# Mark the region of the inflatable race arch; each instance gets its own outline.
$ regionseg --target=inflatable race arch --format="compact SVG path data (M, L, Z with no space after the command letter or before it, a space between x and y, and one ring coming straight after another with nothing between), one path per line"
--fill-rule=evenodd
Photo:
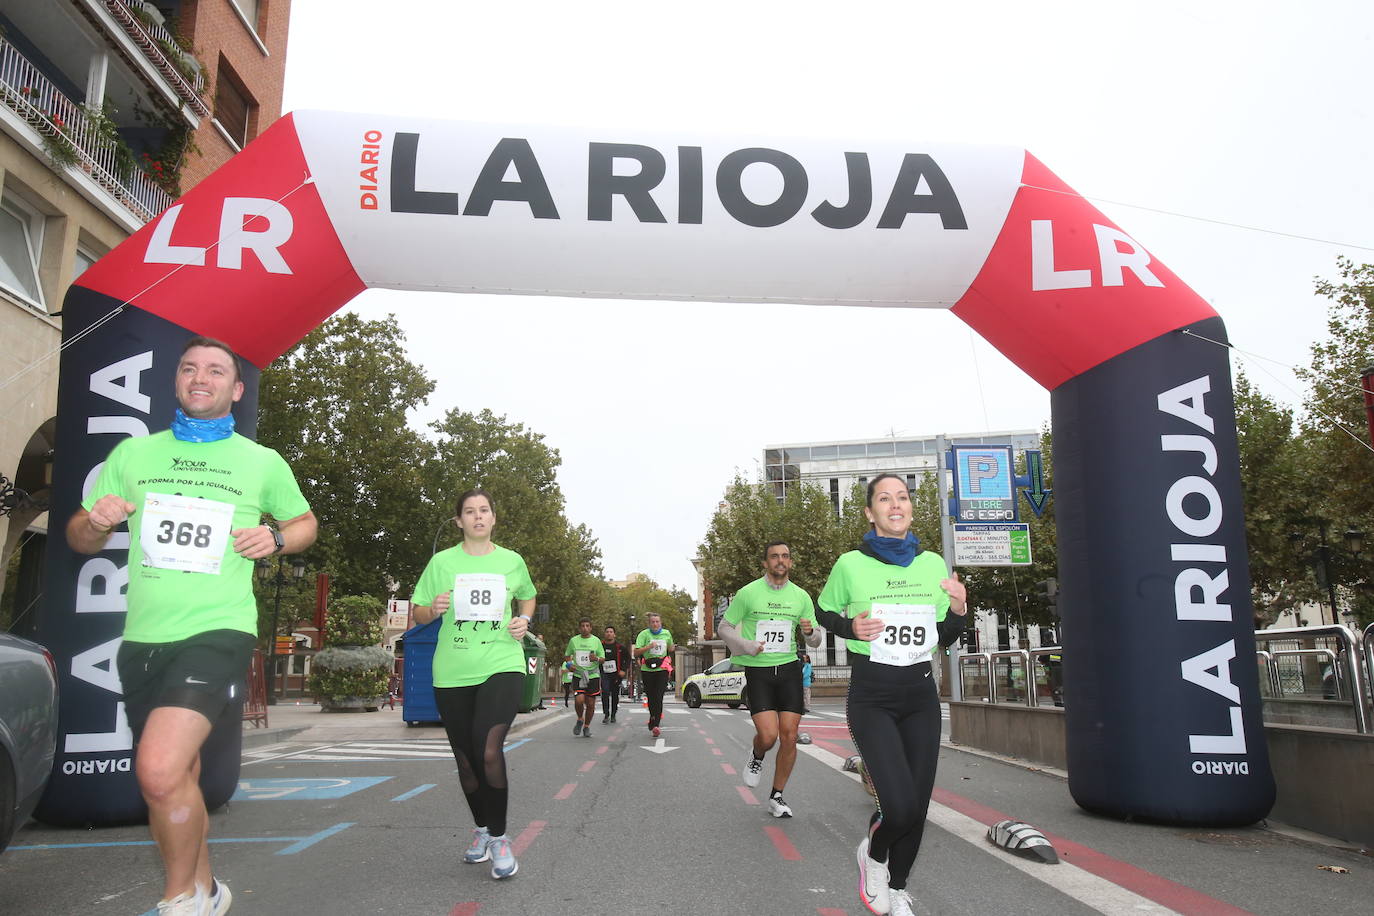
M950 309L1051 393L1071 794L1080 806L1105 814L1183 824L1242 825L1266 816L1275 794L1261 718L1230 370L1225 350L1192 335L1225 341L1223 323L1207 304L1131 238L1022 149L944 144L803 140L429 121L382 115L300 112L284 117L219 170L83 274L65 299L52 527L58 533L118 438L167 428L175 408L172 379L182 343L195 333L222 339L261 368L366 287L545 295ZM122 627L127 533L99 556L74 555L59 535L49 540L43 640L60 660L63 730L53 776L38 815L50 824L113 823L143 817L113 659ZM239 726L234 708L205 751L207 801L227 800L238 776ZM240 432L253 435L257 371L238 407Z

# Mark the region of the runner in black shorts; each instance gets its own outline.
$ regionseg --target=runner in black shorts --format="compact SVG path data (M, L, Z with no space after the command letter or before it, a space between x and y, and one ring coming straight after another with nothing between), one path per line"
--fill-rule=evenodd
M595 711L596 699L601 693L601 665L604 660L602 641L592 636L592 623L589 617L582 617L579 622L579 633L569 640L565 653L565 664L570 667L573 677L577 719L573 732L574 736L581 735L588 738L592 736L590 725Z
M814 603L804 590L789 581L792 561L788 544L776 541L765 546L763 554L765 576L739 589L730 604L718 630L733 653L733 661L746 670L746 699L757 731L742 774L746 786L757 786L761 778L764 757L771 748L780 743L768 806L773 817L791 817L793 813L782 794L795 763L798 728L804 710L801 671L795 635L799 626L809 645L819 645L820 633L814 626Z
M114 529L127 524L127 613L116 661L128 718L137 737L133 765L165 873L159 916L220 916L232 906L232 892L213 876L208 845L209 820L199 782L203 755L212 760L214 750L207 742L218 720L236 713L244 695L242 685L259 625L252 587L254 560L304 550L316 540L317 522L282 456L236 433L232 407L245 392L238 358L225 343L198 336L188 341L176 368L175 392L178 405L168 430L121 440L107 458L93 487L66 525L67 544L77 553L98 554L108 550ZM264 515L280 521L264 524Z

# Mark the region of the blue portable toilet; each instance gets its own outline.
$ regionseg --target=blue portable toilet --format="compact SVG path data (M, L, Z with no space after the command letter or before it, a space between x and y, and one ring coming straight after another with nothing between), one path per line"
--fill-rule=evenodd
M414 626L402 635L404 654L403 677L404 686L403 701L403 720L409 725L441 721L435 698L432 676L432 662L436 649L442 619L436 619L427 624Z

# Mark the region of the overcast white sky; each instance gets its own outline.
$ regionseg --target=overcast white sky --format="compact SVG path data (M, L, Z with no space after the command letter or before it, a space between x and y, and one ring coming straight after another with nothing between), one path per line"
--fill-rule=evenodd
M1324 302L1311 295L1314 275L1333 277L1336 255L1374 260L1374 170L1370 166L1374 3L1318 2L907 2L457 3L446 0L293 0L284 110L317 108L461 120L767 135L1009 144L1030 150L1215 306L1237 347L1276 362L1245 361L1246 370L1272 397L1295 403L1297 385L1283 366L1306 364L1308 345L1324 334ZM946 312L443 295L372 290L350 306L371 318L394 312L409 336L409 355L439 381L420 424L453 407L493 410L544 434L563 456L561 479L571 519L593 528L611 578L636 570L695 591L690 562L723 489L737 469L753 477L764 444L1038 427L1049 419L1049 395ZM869 398L860 368L866 360L902 353L904 340L922 355L909 399ZM459 357L459 344L474 333L497 345L494 363ZM1262 233L1168 214L1180 214L1268 230Z

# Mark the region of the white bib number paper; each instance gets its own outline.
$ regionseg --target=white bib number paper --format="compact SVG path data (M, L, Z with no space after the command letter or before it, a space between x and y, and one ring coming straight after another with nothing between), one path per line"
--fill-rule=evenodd
M870 644L870 659L877 663L896 666L910 666L928 659L937 643L936 620L936 609L929 605L873 604L869 615L879 619L884 623L884 630Z
M155 568L213 574L219 574L233 520L234 506L228 503L185 496L150 493L145 495L139 541L144 553L143 564Z
M763 620L756 623L755 632L756 638L764 643L761 653L788 653L793 651L792 642L793 625L790 621L780 620Z
M504 618L507 603L505 577L498 574L470 574L457 574L452 595L452 606L455 622L481 621L498 622Z

